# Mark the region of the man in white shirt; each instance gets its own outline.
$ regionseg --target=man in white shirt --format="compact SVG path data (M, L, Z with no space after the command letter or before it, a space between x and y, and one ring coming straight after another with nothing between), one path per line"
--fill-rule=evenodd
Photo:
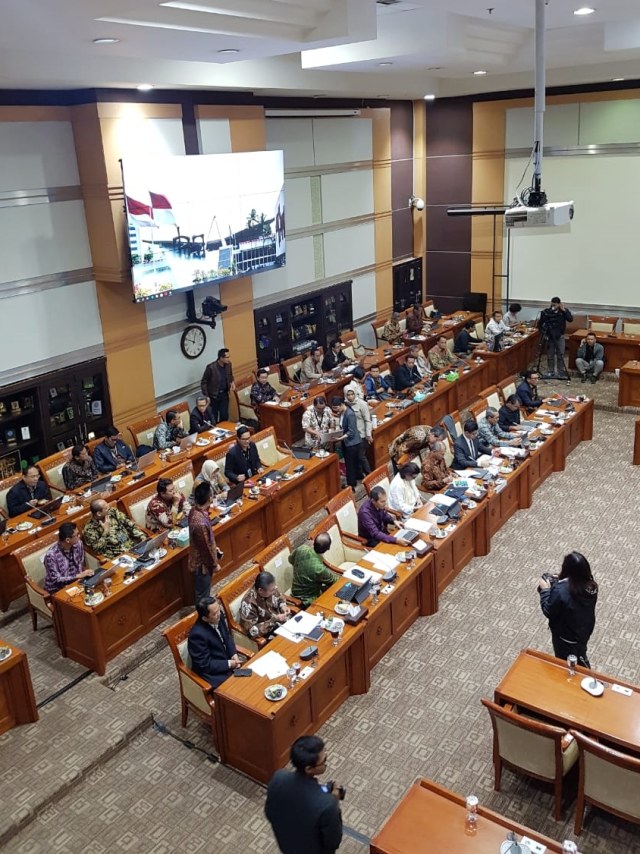
M345 387L345 396L348 391L353 391L355 395L356 399L364 400L365 396L365 385L364 387L365 369L358 365L352 372L352 378L349 383Z

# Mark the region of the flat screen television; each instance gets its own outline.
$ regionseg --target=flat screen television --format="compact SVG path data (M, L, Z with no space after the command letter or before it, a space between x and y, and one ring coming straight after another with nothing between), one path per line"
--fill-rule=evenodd
M226 154L151 157L143 159L124 159L122 164L134 297L135 303L158 299L200 286L242 277L283 266L286 261L283 151L258 151Z

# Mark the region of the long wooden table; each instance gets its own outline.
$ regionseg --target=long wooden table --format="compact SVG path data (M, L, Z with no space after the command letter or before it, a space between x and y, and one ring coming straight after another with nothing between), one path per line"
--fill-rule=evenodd
M0 735L16 726L37 721L38 714L26 654L19 648L0 638L0 647L8 647L11 651L11 656L0 663Z
M495 702L500 704L511 703L540 715L565 727L572 727L603 741L608 742L635 753L640 753L640 688L607 675L578 666L574 677L569 677L566 663L545 653L530 649L521 651L495 690ZM580 683L585 676L594 676L605 684L606 688L602 696L595 698L581 688ZM629 697L610 689L613 683L632 690Z
M620 369L618 396L618 406L629 406L640 407L640 362L635 359L624 364Z
M522 835L545 846L549 852L562 852L561 844L525 826L519 824L481 805L478 808L477 831L471 835L466 832L465 822L466 812L466 798L454 793L430 780L422 779L413 784L371 842L369 854L438 854L449 851L461 854L498 854L501 843L505 841L509 832L516 832L519 841Z
M618 368L622 368L627 362L640 359L640 335L634 335L626 333L617 333L595 332L593 330L579 329L570 336L568 344L569 360L568 367L575 367L576 354L582 340L589 333L595 334L597 341L604 346L605 366L605 371L611 372Z
M464 325L470 320L477 322L483 320L482 314L465 311L461 311L441 317L435 324L431 325L429 321L425 321L425 325L422 333L418 334L405 333L403 336L403 342L408 346L415 344L420 344L425 354L436 344L439 337L444 334L448 336L451 334L454 336L463 329Z
M502 350L496 353L488 351L479 351L478 355L489 362L488 384L496 384L506 377L523 372L535 358L539 345L539 332L535 329L530 329L525 332L514 333L513 343L506 342Z

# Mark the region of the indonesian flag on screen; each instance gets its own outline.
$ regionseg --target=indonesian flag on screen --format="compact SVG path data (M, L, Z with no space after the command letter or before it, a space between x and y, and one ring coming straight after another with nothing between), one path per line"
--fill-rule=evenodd
M128 196L125 196L128 215L134 224L139 227L143 226L152 227L156 227L153 216L153 212L152 207Z
M150 191L149 193L151 201L152 210L152 214L156 223L166 225L176 225L176 221L171 204L165 195L154 193Z

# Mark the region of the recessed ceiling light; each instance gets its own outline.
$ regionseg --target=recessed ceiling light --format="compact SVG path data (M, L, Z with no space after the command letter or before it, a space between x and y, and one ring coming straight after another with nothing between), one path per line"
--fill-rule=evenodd
M621 82L625 80L625 78L623 77L615 77L617 78L612 78L612 82Z
M233 48L227 48L225 49L221 49L217 51L220 54L226 54L228 55L233 54L237 54L240 52L239 49Z
M424 100L426 100L430 101L435 100L436 97L435 94L427 94L424 96Z
M151 84L146 83L144 84L139 84L137 87L138 91L144 92L149 91L153 89L153 85Z
M477 70L473 72L474 76L482 76L487 74L487 71L485 70Z
M118 43L120 39L112 37L101 37L93 39L93 43L97 45L108 45Z
M574 10L573 14L577 16L581 16L593 14L596 10L592 7L584 6Z
M385 61L383 62L379 62L378 64L380 67L391 66L394 64L390 61Z

